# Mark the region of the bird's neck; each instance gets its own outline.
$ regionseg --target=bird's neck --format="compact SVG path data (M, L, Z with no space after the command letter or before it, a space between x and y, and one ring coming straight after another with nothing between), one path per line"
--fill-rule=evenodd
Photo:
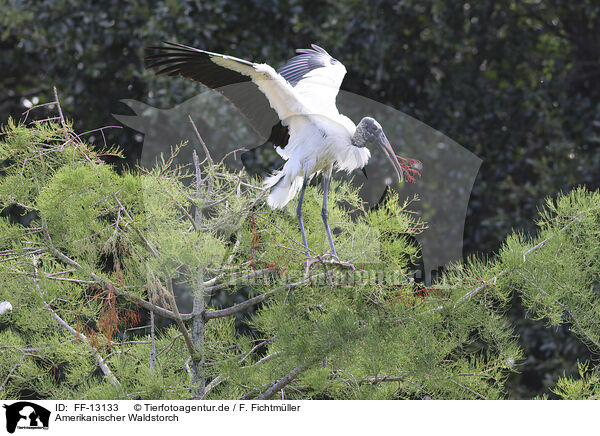
M365 137L360 134L358 134L358 129L357 132L353 135L351 139L351 143L353 146L363 148L367 146L366 142L364 138Z

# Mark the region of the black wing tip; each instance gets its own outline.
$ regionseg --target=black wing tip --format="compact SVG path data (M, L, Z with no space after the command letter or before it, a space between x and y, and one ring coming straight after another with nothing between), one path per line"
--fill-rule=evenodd
M166 41L162 41L160 42L165 45L158 45L146 46L144 49L146 53L144 60L146 63L154 61L160 58L163 58L171 54L169 51L172 48L167 45L174 44ZM147 67L151 67L151 65L147 65Z
M148 50L162 50L168 49L172 48L168 46L180 46L181 44L176 43L168 41L160 41L162 42L160 43L164 45L158 45L146 46L145 49Z
M145 50L151 50L160 52L164 54L173 54L177 52L184 52L203 53L206 51L182 44L168 41L160 41L164 45L158 46L149 46L145 47Z
M211 54L203 50L182 44L168 41L160 41L164 45L158 46L148 46L144 49L149 53L143 58L146 64L146 68L154 68L166 64L170 58L174 62L183 60L181 59L175 59L180 56L204 54L209 55ZM156 74L161 74L164 72L160 71Z
M161 41L161 43L167 46L189 49L194 50L198 50L196 48L179 43L168 41ZM164 47L164 46L161 48L171 48L169 47Z

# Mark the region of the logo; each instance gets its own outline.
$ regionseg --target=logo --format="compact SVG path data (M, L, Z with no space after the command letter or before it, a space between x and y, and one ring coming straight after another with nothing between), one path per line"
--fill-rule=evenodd
M16 428L23 429L48 429L50 416L51 412L43 407L31 402L21 401L23 402L17 402L10 405L4 405L6 418L6 428L9 433L14 433Z

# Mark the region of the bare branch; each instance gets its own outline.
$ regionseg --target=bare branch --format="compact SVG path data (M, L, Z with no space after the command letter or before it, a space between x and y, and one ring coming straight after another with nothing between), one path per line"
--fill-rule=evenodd
M143 235L139 229L135 226L133 218L131 216L119 200L115 193L114 197L118 204L120 208L125 214L130 221L131 225L138 236L147 250L151 252L154 257L159 255L158 251L151 245Z
M282 352L276 352L274 353L266 356L260 359L256 362L254 364L242 367L242 369L253 368L251 367L265 363L282 354Z
M154 312L150 311L150 362L149 366L152 373L154 370L156 358L155 335L155 327Z
M272 267L259 270L253 271L241 277L236 278L229 282L206 287L204 291L208 294L211 294L224 288L237 285L238 284L245 284L246 281L266 274L273 271L275 269Z
M136 297L113 283L90 271L90 276L98 282L114 290L117 295L126 299L139 307L140 307L153 312L158 315L168 319L176 320L177 316L173 312ZM53 244L44 220L43 221L43 231L47 244L48 249L58 258L64 262L80 270L83 269L81 265L58 250ZM191 314L180 315L183 320L189 319L191 318Z
M489 399L488 398L477 392L461 384L450 378L448 378L446 379L453 383L479 397L485 400Z
M365 384L374 385L379 383L388 382L396 382L404 380L404 378L403 377L395 376L384 376L380 377L372 376L368 376L370 377L365 377L358 380L357 381L358 384Z
M271 398L274 394L287 385L292 382L299 373L307 369L308 365L300 365L292 370L292 371L275 383L270 386L265 392L257 397L257 400L266 400Z
M206 386L204 393L200 399L204 400L209 393L221 383L225 380L222 376L223 375L220 375L216 377Z
M180 209L188 220L192 225L192 226L196 232L200 232L203 228L199 227L198 223L185 208L183 205L178 205Z
M503 270L495 276L488 280L483 282L483 284L473 290L468 292L457 300L454 305L454 309L460 303L465 300L468 300L484 288L490 285L496 285L497 279L509 271L507 269Z
M195 149L194 151L193 149L193 159L195 172L196 182L196 194L198 197L201 190L202 181L200 164L198 156Z
M210 167L212 168L214 165L214 163L207 147L198 130L193 120L189 114L188 117L199 140L203 148L207 158Z
M24 352L19 362L11 368L3 382L0 386L0 390L1 392L9 380L14 371L20 366L21 366L25 358L26 354Z
M281 291L292 289L303 284L310 282L311 280L325 275L325 272L320 274L311 276L295 283L281 286L272 290L249 299L243 302L225 309L207 311L203 314L205 320L230 316L236 313L240 312L269 298Z
M50 312L52 317L56 320L66 329L76 337L81 338L88 346L92 352L98 365L104 374L115 387L120 388L121 386L120 382L119 382L105 362L104 358L93 348L86 336L82 333L77 331L67 323L58 315L56 313L50 306L46 305L46 309Z
M167 280L168 296L170 297L171 301L172 308L175 315L175 320L180 330L183 335L185 342L191 357L194 361L196 358L196 351L186 327L178 310L173 290L172 282L172 278L168 276Z
M61 124L65 132L65 140L69 139L68 131L65 120L60 103L58 96L56 87L53 87L54 94L59 114L59 119L60 117Z

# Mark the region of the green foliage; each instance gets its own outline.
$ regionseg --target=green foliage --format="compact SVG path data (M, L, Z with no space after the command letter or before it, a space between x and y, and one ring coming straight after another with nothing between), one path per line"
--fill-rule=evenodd
M592 193L580 187L554 201L549 199L538 220L539 232L535 240L530 243L518 235L509 238L501 253L504 265L511 273L505 285L519 290L524 306L538 319L546 319L550 325L571 324L571 329L595 350L600 349L600 329L598 308L600 303L598 292L600 280L600 197L597 192Z
M582 187L554 199L548 198L537 222L539 230L535 238L529 238L517 232L507 237L497 259L492 262L476 263L491 266L487 272L478 268L465 274L469 278L478 277L468 289L465 296L496 300L503 304L513 301L519 301L527 312L511 312L511 319L526 325L524 319L518 320L517 316L526 316L534 320L539 320L564 341L562 353L573 355L572 360L567 359L557 368L542 359L545 387L552 388L563 371L573 372L576 359L590 359L591 353L598 353L599 339L598 308L600 304L598 290L600 267L598 261L600 242L599 226L600 212L600 195ZM589 347L587 351L573 346L573 339L565 339L566 331L575 335ZM448 273L447 279L456 283L463 273L464 266L457 266ZM535 343L538 338L524 337L523 342ZM530 361L522 368L529 370L533 366ZM553 344L544 344L551 352ZM538 359L532 356L531 361Z
M589 369L589 363L578 364L579 379L563 377L558 380L554 393L558 395L561 399L574 400L591 400L600 398L600 377L597 370L591 371Z
M301 244L293 205L275 212L264 206L265 191L248 177L209 162L193 170L173 165L180 146L149 170L116 172L69 129L51 121L26 127L11 123L4 128L1 144L5 177L0 178L0 191L16 193L1 203L6 208L17 203L37 214L27 226L9 217L0 219L0 301L9 300L14 308L0 316L0 398L177 399L198 396L222 399L263 396L275 382L293 374L283 389L285 398L344 399L506 399L506 378L517 371L524 357L506 312L516 292L532 317L546 320L551 325L566 324L593 349L598 346L598 265L600 193L578 189L547 202L538 219L539 233L532 241L517 233L509 237L496 259L477 259L452 265L436 285L425 288L413 279L410 268L421 253L411 238L426 226L409 211L413 201L391 196L378 208L367 211L356 190L346 183L333 183L329 209L336 247L353 266L327 259L328 246L320 216L321 191L310 185L306 191L304 213L312 259L308 265ZM597 373L583 364L579 380L563 377L552 391L561 398L594 398L597 394ZM154 321L154 333L147 327L149 306L163 322ZM187 300L204 307L203 315L194 314ZM171 303L176 296L182 316Z
M57 123L39 123L26 129L13 123L6 128L2 144L7 170L0 182L0 191L9 192L8 184L20 184L15 191L29 194L6 199L5 207L17 201L35 210L38 216L29 226L2 220L3 261L0 265L0 299L12 302L14 309L3 316L0 360L6 382L1 394L6 398L26 395L50 398L188 398L194 385L188 372L193 363L179 327L158 328L155 337L127 332L144 313L139 298L170 310L169 281L174 277L179 299L194 298L215 284L225 291L266 296L263 305L244 321L250 332L241 336L232 317L207 320L201 353L204 378L221 382L207 393L209 398L234 398L263 392L273 380L302 365L306 370L297 386L286 395L295 398L418 398L428 395L437 398L500 398L502 380L520 355L505 323L490 305L470 304L453 309L451 294L424 291L412 280L408 268L420 253L409 238L425 226L409 213L410 201L401 205L395 195L378 209L366 212L357 191L348 184L332 184L330 217L338 249L360 269L355 270L327 261L322 254L328 248L320 217L320 192L312 186L306 191L305 212L309 244L317 260L305 277L305 256L301 248L293 207L274 212L265 208L263 189L219 166L208 164L198 170L205 175L199 187L186 168L174 167L172 156L162 159L151 171L115 173L67 129L68 140L57 139L66 132ZM103 356L119 384L111 383L109 377L98 377L97 356ZM34 143L46 143L57 141L41 156ZM24 163L30 166L29 177L16 178ZM154 343L157 355L150 369L150 343Z

